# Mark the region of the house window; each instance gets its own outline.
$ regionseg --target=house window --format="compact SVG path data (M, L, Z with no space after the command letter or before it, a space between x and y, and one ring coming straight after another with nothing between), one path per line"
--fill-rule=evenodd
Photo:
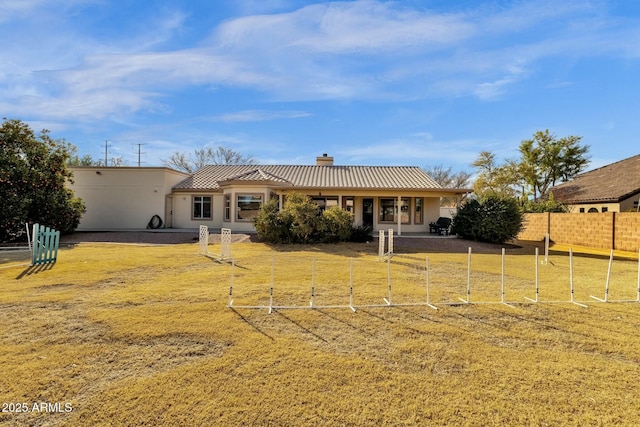
M212 196L193 196L193 212L192 219L211 219L212 217L211 213L212 201Z
M608 212L608 207L602 207L602 212L605 213L603 212Z
M396 198L381 198L379 203L380 207L379 213L379 222L396 223L398 218L396 217L398 209ZM400 209L401 221L406 224L410 223L410 198L402 198L401 200Z
M580 208L579 211L580 213L584 213L585 212L585 208Z
M239 194L237 197L236 220L241 221L249 221L255 217L256 217L262 205L263 201L263 194Z
M401 219L402 223L406 223L406 224L410 223L410 199L408 198L402 198L401 201L400 207L401 215Z
M595 213L599 212L597 208L593 207L591 208L589 208L588 213Z
M354 197L352 196L343 196L342 199L342 209L353 214L354 214Z
M379 222L395 222L395 199L380 199L380 211Z
M414 223L417 224L423 224L424 220L423 209L424 198L416 198L415 201Z
M224 221L230 221L231 219L231 198L229 194L224 195Z
M337 206L338 204L338 197L312 197L312 201L317 205L320 211L324 211L324 210L333 206Z

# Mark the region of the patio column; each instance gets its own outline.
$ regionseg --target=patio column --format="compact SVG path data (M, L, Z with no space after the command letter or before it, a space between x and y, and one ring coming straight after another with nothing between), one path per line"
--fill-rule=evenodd
M401 222L402 224L401 203L402 199L401 196L398 196L397 203L397 235L400 236L401 234Z
M283 206L283 194L279 194L278 196L279 202L279 210L282 210Z

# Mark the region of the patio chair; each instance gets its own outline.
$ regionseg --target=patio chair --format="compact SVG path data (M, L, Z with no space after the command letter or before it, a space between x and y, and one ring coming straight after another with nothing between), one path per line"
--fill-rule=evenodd
M444 217L440 217L436 222L431 222L429 225L429 232L432 234L448 235L450 230L451 222L452 222L451 218Z

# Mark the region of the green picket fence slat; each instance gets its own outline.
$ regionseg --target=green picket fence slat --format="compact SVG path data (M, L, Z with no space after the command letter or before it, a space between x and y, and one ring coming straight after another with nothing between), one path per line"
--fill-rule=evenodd
M33 242L32 265L51 263L56 263L58 253L60 232L54 229L37 224L34 224L33 229Z

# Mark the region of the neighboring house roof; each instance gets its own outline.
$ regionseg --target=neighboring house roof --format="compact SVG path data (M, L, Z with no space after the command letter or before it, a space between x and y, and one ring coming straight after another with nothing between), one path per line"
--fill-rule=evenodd
M418 167L408 166L334 166L302 165L209 165L197 171L190 177L174 186L174 190L218 190L227 183L240 181L249 182L273 182L293 188L352 189L430 189L445 190L428 175L425 171Z
M573 180L554 187L551 190L555 199L567 204L596 203L618 203L640 193L640 154L636 156L610 164L576 176Z

